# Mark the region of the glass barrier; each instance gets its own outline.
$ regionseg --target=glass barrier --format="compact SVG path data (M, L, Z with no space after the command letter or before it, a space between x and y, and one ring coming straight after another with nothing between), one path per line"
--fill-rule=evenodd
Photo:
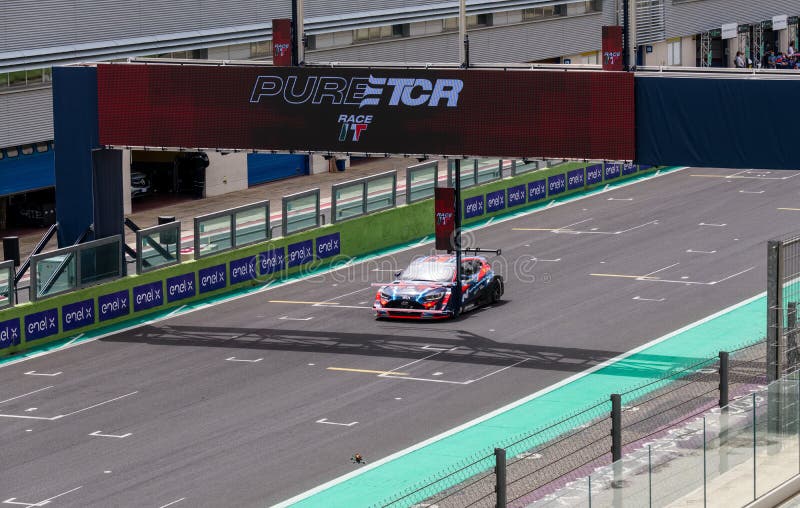
M194 218L194 228L195 238L194 243L196 259L212 254L255 243L269 239L269 200L262 201L201 216Z
M539 162L535 161L528 161L524 160L519 161L515 160L511 162L511 174L515 176L521 174L539 169Z
M289 234L317 227L320 225L320 201L319 188L283 197L282 199L283 235L286 236Z
M482 159L480 160L476 160L477 167L476 174L476 182L480 184L492 181L499 180L502 176L502 171L503 159Z
M396 187L397 175L396 171L391 171L393 172L376 175L367 179L366 200L366 211L369 213L390 208L396 206Z
M15 304L14 280L15 276L15 268L13 260L9 260L0 263L0 309L12 306Z
M125 274L122 252L122 237L118 235L36 255L31 257L31 301L71 291L78 288L121 277Z
M438 182L438 161L432 161L421 164L412 166L407 168L406 179L406 203L410 203L424 199L433 197L435 192L434 190Z
M332 188L332 211L331 215L333 223L343 220L363 215L365 214L365 181L358 181L350 182L334 185Z
M460 184L462 189L475 186L477 181L478 161L477 159L461 159ZM455 169L455 160L448 160L448 174L447 176L448 186L453 187L455 186L455 177L454 173Z
M180 253L181 245L179 241L181 237L181 224L179 220L169 223L139 230L137 234L137 273L141 274L155 269L180 263Z

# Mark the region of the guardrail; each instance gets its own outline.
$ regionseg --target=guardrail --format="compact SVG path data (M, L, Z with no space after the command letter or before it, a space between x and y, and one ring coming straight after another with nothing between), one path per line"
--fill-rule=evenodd
M392 171L333 185L331 192L331 222L335 223L396 206L397 176L397 171Z
M270 216L270 204L268 200L254 203L199 216L194 218L194 250L195 258L199 258L268 240L270 236L269 220ZM284 211L286 208L286 202L284 197Z
M139 274L180 263L181 257L181 247L180 242L181 224L179 221L136 230L136 252L137 274Z
M319 227L321 223L320 214L320 191L318 188L282 197L282 214L283 236L304 231L313 228Z

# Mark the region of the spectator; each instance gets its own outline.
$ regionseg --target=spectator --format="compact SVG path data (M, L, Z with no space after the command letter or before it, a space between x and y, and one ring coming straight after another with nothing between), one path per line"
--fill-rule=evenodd
M776 67L777 62L777 58L774 52L775 51L770 50L767 55L767 67L771 69L775 69Z
M741 51L737 51L734 62L735 67L738 68L745 68L745 62L743 53Z
M787 56L791 58L794 57L795 53L794 43L793 42L789 42L787 53Z

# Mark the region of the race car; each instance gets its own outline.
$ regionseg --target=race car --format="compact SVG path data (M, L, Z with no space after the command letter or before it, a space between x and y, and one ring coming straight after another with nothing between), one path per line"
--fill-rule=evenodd
M428 319L446 319L454 316L454 301L451 297L456 283L456 255L434 255L416 259L404 270L398 274L394 282L381 286L377 292L373 306L377 318ZM504 292L504 285L502 277L494 272L486 258L479 256L462 258L461 264L462 312L484 305L495 303L501 298Z

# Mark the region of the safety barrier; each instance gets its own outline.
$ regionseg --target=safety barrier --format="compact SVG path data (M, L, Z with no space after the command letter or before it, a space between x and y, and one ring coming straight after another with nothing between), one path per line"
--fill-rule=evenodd
M315 227L319 222L319 190L284 197L284 226L291 223L285 236L222 252L216 252L112 281L0 310L0 355L17 352L98 328L119 323L244 288L290 277L381 250L419 240L433 234L433 199L412 200L407 204L331 224ZM652 169L611 163L605 164L566 163L561 165L499 180L462 191L465 224L516 211L573 193L589 189ZM170 256L159 255L171 263L178 260L179 246L174 241L165 241L164 233L175 234L176 230L149 228L141 231L167 250ZM417 191L421 185L431 196L437 173L435 162L418 165L424 169L424 176L411 181ZM230 210L223 212L224 222L237 215ZM153 260L158 257L153 254L145 259Z

